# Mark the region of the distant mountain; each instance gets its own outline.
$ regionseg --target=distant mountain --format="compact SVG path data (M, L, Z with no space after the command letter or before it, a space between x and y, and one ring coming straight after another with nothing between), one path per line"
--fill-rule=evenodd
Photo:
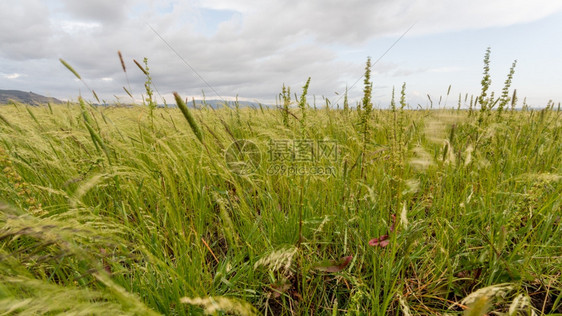
M35 105L40 104L45 104L49 103L56 104L64 103L64 102L52 97L47 97L31 92L27 92L16 90L0 90L0 105L9 103L13 101L25 104ZM212 99L214 100L195 100L195 106L198 108L208 107L216 109L224 107L226 101ZM260 108L260 102L243 101L239 101L238 103L240 107L245 107ZM228 101L228 107L235 108L235 101ZM188 100L187 104L189 107L193 107L193 100ZM268 108L272 105L261 104L262 108ZM171 107L176 107L175 102L167 105ZM159 104L159 107L164 107L164 104ZM101 104L93 104L97 106ZM128 104L120 104L125 106ZM102 104L105 105L112 105L110 104Z
M11 101L27 104L34 105L41 104L54 103L52 104L60 103L64 102L54 98L50 97L46 97L32 92L27 92L16 90L0 90L0 104L7 104Z
M196 107L199 108L205 107L205 105L212 108L217 109L225 106L225 101L221 100L213 100L215 99L205 101L196 99L195 102ZM239 107L245 107L260 108L260 103L256 102L246 101L238 101ZM235 101L227 101L229 107L235 108ZM193 107L193 100L188 100L190 101L186 103L189 107ZM271 105L261 104L262 108L267 108ZM175 106L175 103L172 105Z

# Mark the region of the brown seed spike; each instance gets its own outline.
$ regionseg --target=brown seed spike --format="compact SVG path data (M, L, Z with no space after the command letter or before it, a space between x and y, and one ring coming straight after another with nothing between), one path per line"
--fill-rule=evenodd
M98 103L100 103L100 101L95 91L93 89L92 92L94 96Z
M122 52L121 54L120 50L118 50L118 54L121 64L123 70L126 74L126 68L123 57L122 56Z
M147 72L142 66L139 62L134 59L133 60L134 62L144 74L148 76L148 73Z

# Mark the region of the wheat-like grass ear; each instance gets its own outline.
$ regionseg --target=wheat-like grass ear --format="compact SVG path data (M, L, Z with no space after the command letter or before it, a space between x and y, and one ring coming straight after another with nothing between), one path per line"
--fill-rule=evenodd
M70 71L80 80L82 80L81 76L78 73L73 67L64 60L61 58L59 58L59 61Z
M121 65L124 72L126 73L126 68L123 57L122 58L122 54L120 50L118 50L118 56L120 60Z
M148 75L148 73L140 63L134 59L133 60L134 62L142 72L146 75Z
M173 94L175 98L176 102L182 113L188 122L190 126L190 127L195 135L199 140L199 141L203 142L203 136L201 130L195 121L194 117L193 117L184 101L182 99L180 95L176 92L173 93Z

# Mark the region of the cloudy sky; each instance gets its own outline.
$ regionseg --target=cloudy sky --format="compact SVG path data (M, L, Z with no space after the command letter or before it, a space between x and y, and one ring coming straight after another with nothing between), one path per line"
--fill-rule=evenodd
M492 46L491 67L492 89L500 93L513 59L518 61L512 87L533 106L544 106L548 100L562 101L562 0L392 0L279 0L261 1L239 0L80 0L1 0L0 5L0 89L19 89L64 99L76 99L80 93L88 99L94 99L83 84L58 61L60 57L72 65L88 85L104 100L130 102L122 86L129 87L117 54L120 49L125 60L130 89L138 99L144 89L144 75L132 62L147 57L151 75L159 96L171 101L171 92L177 91L184 96L199 98L204 92L208 99L238 97L273 104L284 83L298 93L308 77L312 77L309 92L322 105L324 96L335 102L346 88L359 81L349 92L351 100L360 100L364 67L367 55L376 60L410 27L415 26L373 67L374 101L379 108L388 106L392 89L406 82L408 103L413 107L428 105L428 93L436 103L442 94L444 106L448 87L453 86L446 106L456 106L459 93L479 94L483 57L487 47Z

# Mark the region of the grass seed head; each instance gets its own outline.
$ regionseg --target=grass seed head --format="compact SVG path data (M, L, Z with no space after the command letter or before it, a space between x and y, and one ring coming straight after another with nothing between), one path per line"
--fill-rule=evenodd
M281 270L288 271L291 266L293 258L297 252L297 247L286 248L277 250L272 252L268 255L262 258L255 263L254 270L261 266L267 267L272 271L276 271Z
M189 110L186 104L182 99L180 95L176 92L173 93L173 94L175 98L176 102L182 113L188 122L189 125L193 132L196 136L202 143L203 140L203 136L201 130Z
M134 59L133 60L134 62L143 73L144 75L148 76L148 73L140 63Z
M219 314L220 310L229 314L242 315L257 315L257 311L252 305L247 302L236 299L224 297L197 297L193 298L185 297L180 299L181 303L200 306L204 309L205 314L212 315Z
M120 60L121 65L124 72L126 73L126 68L123 57L122 58L122 54L119 50L118 52L118 56Z
M73 69L73 67L61 58L59 58L60 62L70 71L80 80L82 80L82 79L79 74L78 74L76 70Z

